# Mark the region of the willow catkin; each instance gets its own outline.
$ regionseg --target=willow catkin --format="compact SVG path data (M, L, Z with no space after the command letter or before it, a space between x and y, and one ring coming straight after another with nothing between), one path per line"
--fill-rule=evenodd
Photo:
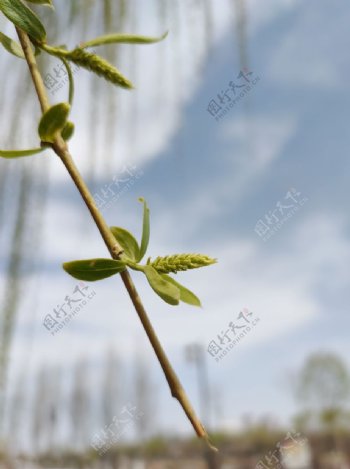
M160 273L175 273L179 271L184 271L190 269L198 268L210 265L216 263L216 259L211 258L205 255L197 254L178 254L174 255L170 255L163 257L158 257L152 262L148 263Z
M85 50L80 48L77 48L65 55L65 58L71 61L77 65L87 69L93 72L111 82L116 85L120 86L127 89L132 89L133 87L132 83L120 73L120 71L103 58L95 54L90 53Z

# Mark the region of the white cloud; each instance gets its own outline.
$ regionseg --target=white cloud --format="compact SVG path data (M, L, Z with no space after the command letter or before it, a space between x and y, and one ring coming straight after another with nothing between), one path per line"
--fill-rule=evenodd
M286 115L276 115L270 116L266 115L254 115L239 117L229 121L223 126L222 131L223 137L234 143L239 145L241 151L238 156L240 164L252 171L260 172L267 169L277 158L282 156L284 148L295 133L297 125L297 121L296 116Z
M251 191L256 181L260 180L272 167L276 160L284 157L284 149L295 135L297 127L297 121L295 117L285 115L281 116L265 117L261 115L251 115L248 122L244 117L235 118L224 125L221 132L221 137L232 143L232 149L228 152L221 154L218 160L218 165L222 164L225 169L219 178L208 177L205 183L205 190L197 191L191 195L191 203L182 204L179 206L173 205L170 211L165 212L156 227L157 231L162 232L164 238L170 236L174 229L170 227L170 232L166 232L167 228L171 226L171 220L190 220L185 226L189 233L195 231L196 224L204 223L213 216L218 217L221 211L226 210L228 205L233 209L241 204L244 199ZM195 218L195 224L191 221Z
M343 45L345 32L347 32L347 15L340 15L340 22L332 23L330 18L327 24L327 34L324 33L324 23L327 11L318 8L317 2L309 2L303 7L303 12L294 19L293 27L280 38L272 52L267 69L269 78L274 82L282 83L286 87L335 88L343 83L342 70L342 60L340 55L334 54L334 49ZM333 10L332 6L324 6L328 9Z

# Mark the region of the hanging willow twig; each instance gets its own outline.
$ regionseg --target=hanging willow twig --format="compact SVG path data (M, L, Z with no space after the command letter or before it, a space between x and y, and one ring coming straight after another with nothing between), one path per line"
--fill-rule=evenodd
M51 135L55 135L51 142L50 136L50 145L61 160L82 197L86 206L90 212L112 258L117 261L124 251L105 221L95 203L94 199L85 183L76 166L69 151L67 142L62 137L59 131L55 134L53 129L46 126L45 116L52 111L46 92L43 80L37 65L28 34L16 25L17 33L29 68L43 115L40 127L44 135ZM131 278L129 272L125 269L120 274L123 282L159 361L169 385L172 396L178 400L191 423L197 435L205 440L210 448L217 450L211 444L206 430L196 415L184 390L164 351ZM54 112L57 126L57 130L61 130L59 120L60 115ZM67 54L65 59L71 59ZM172 289L178 289L173 284Z

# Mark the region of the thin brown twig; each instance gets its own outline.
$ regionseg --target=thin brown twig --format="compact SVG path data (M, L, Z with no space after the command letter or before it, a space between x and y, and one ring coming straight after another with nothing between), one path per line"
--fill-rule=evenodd
M211 445L207 432L199 419L196 415L182 385L173 368L161 344L149 318L136 289L129 272L125 270L120 275L152 346L165 375L172 395L179 402L192 425L196 433L200 438L204 439L210 448L217 451L215 447ZM94 199L77 168L69 151L67 143L59 136L52 145L52 148L61 160L66 168L92 216L112 258L117 259L123 251L121 247L117 242L96 205ZM28 35L20 29L16 28L19 39L25 56L43 114L50 106L43 80L34 55Z

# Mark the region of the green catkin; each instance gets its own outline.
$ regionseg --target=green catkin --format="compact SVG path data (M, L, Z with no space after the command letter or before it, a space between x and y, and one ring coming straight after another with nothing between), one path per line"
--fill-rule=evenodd
M190 269L198 268L210 265L216 263L216 259L210 258L209 256L198 254L177 254L175 255L170 255L163 257L157 257L152 263L149 259L148 263L160 273L175 273L179 271L184 271Z
M132 83L120 73L118 69L117 69L107 61L99 56L98 56L80 48L77 48L70 52L65 54L65 58L71 61L77 65L87 69L93 72L111 82L116 85L120 86L127 89L132 89L133 87Z

